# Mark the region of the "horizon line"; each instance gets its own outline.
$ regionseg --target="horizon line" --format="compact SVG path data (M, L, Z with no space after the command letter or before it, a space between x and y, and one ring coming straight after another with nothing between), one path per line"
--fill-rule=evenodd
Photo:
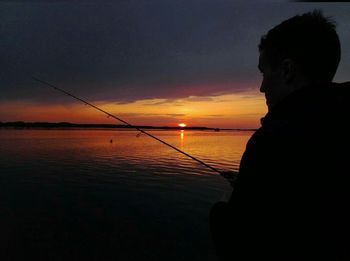
M214 130L218 131L223 130L251 131L258 130L254 128L220 128L216 127L194 126L188 126L184 127L176 126L163 126L141 125L133 125L115 124L93 123L82 123L60 122L28 122L22 121L4 122L0 121L0 128L6 127L29 128L124 128L131 129L135 128L154 129L164 129L183 130L187 130L185 129L191 130L195 129L196 130Z

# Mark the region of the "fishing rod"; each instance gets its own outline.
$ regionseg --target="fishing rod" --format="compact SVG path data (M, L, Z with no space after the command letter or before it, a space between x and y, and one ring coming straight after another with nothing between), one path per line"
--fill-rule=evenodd
M168 146L182 154L188 157L201 164L215 172L220 174L221 175L225 178L229 179L227 172L221 172L215 168L183 151L158 138L155 136L143 130L136 126L132 125L129 123L120 118L113 115L91 103L68 92L58 87L40 79L33 77L32 78L32 79L43 84L51 87L56 90L77 100L109 116L125 124L130 127L135 129L148 136L162 143L167 146Z

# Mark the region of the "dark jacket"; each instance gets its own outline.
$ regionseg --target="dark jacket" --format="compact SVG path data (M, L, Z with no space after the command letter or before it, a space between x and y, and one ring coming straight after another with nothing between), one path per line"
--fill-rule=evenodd
M350 174L348 167L350 160L348 151L350 147L349 137L350 101L350 83L340 84L333 83L326 86L312 86L294 92L270 111L262 121L262 126L253 135L247 145L241 161L239 173L229 202L217 204L212 210L211 221L214 244L221 260L350 260L349 208Z

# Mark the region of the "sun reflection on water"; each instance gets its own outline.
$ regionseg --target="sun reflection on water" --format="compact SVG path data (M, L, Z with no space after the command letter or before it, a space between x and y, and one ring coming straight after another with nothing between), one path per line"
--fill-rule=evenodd
M180 147L183 148L184 146L184 130L180 130Z

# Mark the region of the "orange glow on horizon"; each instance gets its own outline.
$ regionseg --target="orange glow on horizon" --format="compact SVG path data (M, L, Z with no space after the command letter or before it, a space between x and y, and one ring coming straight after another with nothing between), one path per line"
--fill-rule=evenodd
M169 100L170 99L145 99L132 102L119 104L111 101L96 101L92 103L104 110L134 125L165 126L174 126L174 122L181 122L177 125L183 128L187 126L186 122L191 122L191 126L209 127L216 128L255 128L260 126L260 118L264 116L267 110L264 97L258 92L252 92L201 97L193 96L185 98ZM43 104L31 102L19 101L8 101L0 103L0 122L22 121L31 122L39 121L56 122L121 124L119 122L90 107L80 103L64 104Z

